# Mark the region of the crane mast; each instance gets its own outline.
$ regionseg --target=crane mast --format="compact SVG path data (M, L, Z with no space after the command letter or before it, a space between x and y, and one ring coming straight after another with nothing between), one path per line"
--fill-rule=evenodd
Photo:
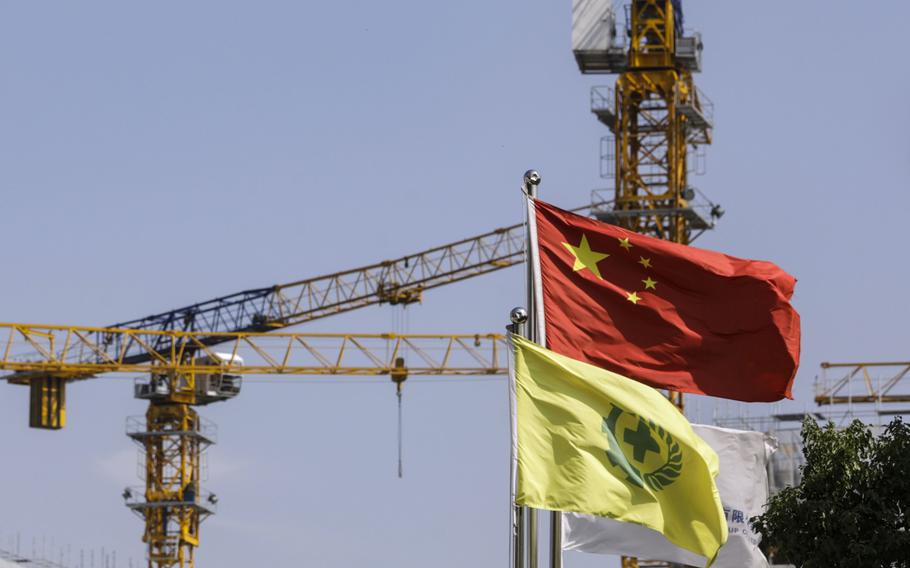
M615 140L615 204L611 221L636 231L687 245L693 230L706 228L709 224L688 204L695 196L689 185L687 151L689 145L710 144L711 128L702 111L690 69L681 61L677 61L677 27L670 1L643 0L631 3L631 33L629 69L620 75L616 83L614 105L617 112L613 118L603 111L596 113L599 119L611 127Z
M699 33L688 36L683 34L681 3L670 0L634 0L626 6L625 44L618 43L615 30L617 19L611 2L603 0L575 0L573 39L576 60L583 74L615 73L619 75L614 87L593 87L592 92L592 113L611 130L613 150L605 155L612 160L611 172L614 192L611 209L593 206L593 214L601 220L645 234L687 245L695 233L711 229L724 211L717 205L698 203L699 192L689 183L689 151L711 143L713 124L708 109L694 84L693 73L700 71L702 42ZM669 393L671 400L682 408L682 396L678 393ZM577 33L587 27L587 34Z
M612 209L594 206L594 215L600 219L641 233L688 245L694 232L713 228L714 220L723 214L722 208L712 203L699 203L699 194L689 182L690 154L711 143L713 127L711 105L694 84L693 73L700 71L702 43L699 34L683 35L681 4L670 0L635 0L626 6L625 44L621 44L616 34L617 18L610 0L575 0L576 10L573 32L575 59L584 74L619 74L614 87L593 87L590 108L599 121L609 128L612 136L605 139L603 176L613 183Z
M686 245L701 232L712 228L724 210L709 201L707 205L698 203L699 193L690 183L690 149L697 157L700 148L711 143L713 126L711 106L695 86L693 74L701 70L702 41L699 34L684 34L682 0L632 0L624 6L624 23L617 15L612 0L573 0L573 52L582 74L618 74L614 87L593 87L591 94L591 109L597 119L609 129L612 137L602 140L602 173L613 185L612 209L593 206L593 215L601 220L644 234ZM623 568L669 566L665 563L623 557ZM668 392L669 399L682 409L683 402L681 393ZM617 24L623 24L624 42L617 34Z

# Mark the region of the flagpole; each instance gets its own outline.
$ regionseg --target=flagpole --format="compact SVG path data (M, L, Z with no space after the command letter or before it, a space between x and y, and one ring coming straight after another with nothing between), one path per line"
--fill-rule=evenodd
M513 556L515 568L525 568L524 556L525 546L525 508L519 506L515 506L515 518L514 551Z
M550 557L550 568L562 568L563 564L562 551L562 512L558 511L551 512Z
M511 534L512 538L511 549L512 568L525 568L525 556L526 514L530 510L517 505L513 501L511 505L512 509L511 514L512 519ZM521 307L511 309L510 316L511 325L507 326L508 331L513 335L526 336L527 331L526 324L528 320L527 310ZM511 481L513 499L515 492L516 472L513 468ZM513 421L515 416L514 399L514 392L510 392L512 413ZM513 441L513 461L515 458L515 426L514 421L512 425Z
M536 236L536 225L532 219L533 209L529 205L527 220L527 267L528 339L539 344L545 343L542 328L542 323L539 318L541 306L538 304L540 296L536 288L539 284L538 269L538 261L534 247ZM562 568L562 513L558 511L552 511L550 515L550 547L549 564L550 568ZM525 174L522 188L529 200L537 198L537 190L542 178L536 170L528 170ZM528 520L533 524L529 536L532 541L529 553L530 568L537 568L537 517L536 510L531 509Z
M529 206L526 221L526 255L527 259L526 286L528 314L527 331L527 338L536 343L541 343L542 339L539 329L537 295L535 288L536 278L536 266L532 249L536 235L532 233L532 211ZM538 513L536 509L528 509L528 538L529 542L528 559L528 568L538 568ZM522 192L530 199L536 199L541 177L536 170L527 170L523 177Z

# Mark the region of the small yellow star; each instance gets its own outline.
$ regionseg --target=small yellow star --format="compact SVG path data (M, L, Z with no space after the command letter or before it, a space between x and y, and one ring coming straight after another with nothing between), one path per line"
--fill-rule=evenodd
M627 238L619 238L619 246L624 249L628 251L634 246L630 243L628 236Z
M627 300L637 305L637 304L641 299L637 294L636 292L630 292L632 293L627 293Z
M645 284L645 290L650 289L656 290L656 286L657 282L649 277L641 281Z
M637 262L646 268L651 268L652 266L650 258L640 257L640 260Z
M603 279L596 264L609 256L609 254L597 252L592 250L585 235L583 233L579 246L575 247L567 243L561 243L575 256L574 261L573 270L577 272L587 267L598 279Z

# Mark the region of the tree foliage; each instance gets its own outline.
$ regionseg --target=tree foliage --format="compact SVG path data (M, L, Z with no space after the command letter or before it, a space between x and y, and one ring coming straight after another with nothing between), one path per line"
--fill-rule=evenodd
M867 426L856 419L847 429L837 430L831 422L823 428L807 416L802 427L803 450L806 460L800 485L783 490L771 498L764 514L751 519L753 528L762 534L762 547L772 554L777 562L789 562L801 568L879 567L884 568L910 568L910 517L910 427L897 417L877 439Z

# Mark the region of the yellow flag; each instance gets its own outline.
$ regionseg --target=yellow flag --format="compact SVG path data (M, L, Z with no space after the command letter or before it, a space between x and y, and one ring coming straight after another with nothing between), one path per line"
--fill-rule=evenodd
M516 503L529 507L591 514L639 524L662 533L671 543L707 558L709 566L728 537L726 522L714 479L720 470L716 452L696 435L683 414L658 391L625 377L549 351L522 338L513 335L514 363L512 370L516 413L517 461Z

